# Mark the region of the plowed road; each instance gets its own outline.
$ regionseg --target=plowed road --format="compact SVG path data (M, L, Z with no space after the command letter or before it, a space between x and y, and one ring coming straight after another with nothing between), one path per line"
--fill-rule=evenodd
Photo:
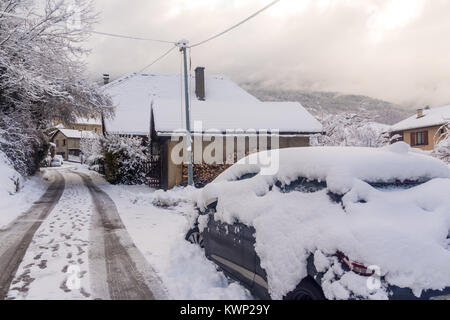
M98 188L89 176L65 169L51 171L52 182L46 193L26 212L8 226L0 230L0 299L87 299L138 300L165 299L165 291L155 273L134 244L123 224L113 201L107 194Z

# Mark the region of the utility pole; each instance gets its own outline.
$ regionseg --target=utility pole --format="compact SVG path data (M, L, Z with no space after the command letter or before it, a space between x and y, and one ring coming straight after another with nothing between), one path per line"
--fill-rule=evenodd
M187 54L187 48L190 43L186 40L181 40L176 43L183 55L184 59L184 74L185 92L185 96L186 130L186 147L188 162L187 161L188 167L188 185L193 187L194 183L192 156L192 139L190 118L189 97L189 84L188 77Z

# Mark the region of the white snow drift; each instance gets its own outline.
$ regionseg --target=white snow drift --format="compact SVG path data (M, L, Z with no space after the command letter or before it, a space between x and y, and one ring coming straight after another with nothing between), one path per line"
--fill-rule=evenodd
M37 175L26 180L13 168L12 164L8 159L4 153L0 151L0 228L8 224L31 206L34 201L38 200L45 191L46 191L47 185L41 181L41 177Z

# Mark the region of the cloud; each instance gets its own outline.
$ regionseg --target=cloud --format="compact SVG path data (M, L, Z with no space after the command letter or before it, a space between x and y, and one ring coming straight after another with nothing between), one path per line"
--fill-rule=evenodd
M450 34L450 1L446 0L282 0L279 4L248 23L214 41L192 50L192 64L206 66L207 72L224 74L239 82L256 82L271 88L335 91L346 93L363 94L414 107L427 104L435 106L450 103L450 61L447 57L450 47L446 35ZM205 39L244 18L269 2L268 0L95 0L97 8L101 13L101 22L96 26L96 30L147 37L153 37L175 41L184 38L194 42ZM138 70L167 50L168 46L164 44L107 38L93 35L87 45L93 50L89 60L89 68L93 77L109 72L115 77ZM148 71L173 73L180 72L180 55L176 51L153 67Z

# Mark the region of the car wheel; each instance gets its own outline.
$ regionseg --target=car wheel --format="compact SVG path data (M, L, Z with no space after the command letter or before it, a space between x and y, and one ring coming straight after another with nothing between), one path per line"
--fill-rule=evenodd
M322 290L320 287L312 278L308 277L303 280L297 287L297 288L286 296L284 300L302 300L307 301L322 300L326 300L326 299Z
M188 232L185 238L185 240L193 244L198 245L202 248L204 248L204 240L202 235L197 227L195 227Z

